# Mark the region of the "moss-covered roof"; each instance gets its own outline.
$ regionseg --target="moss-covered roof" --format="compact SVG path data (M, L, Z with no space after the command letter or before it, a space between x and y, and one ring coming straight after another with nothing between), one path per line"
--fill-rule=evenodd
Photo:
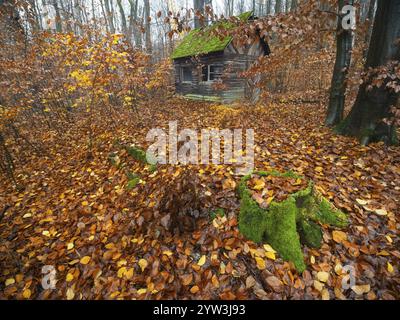
M221 51L225 49L228 46L232 39L232 36L227 36L223 38L211 34L211 31L218 27L222 25L226 30L232 29L235 25L228 21L220 21L208 27L199 29L195 29L189 32L187 35L177 47L172 54L172 59L174 59L204 54ZM238 16L239 19L243 21L248 21L253 14L253 12L245 12Z

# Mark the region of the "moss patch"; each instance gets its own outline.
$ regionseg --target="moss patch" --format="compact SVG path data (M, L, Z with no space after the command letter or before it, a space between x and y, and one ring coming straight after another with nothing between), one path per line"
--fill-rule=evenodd
M174 59L216 52L224 50L231 41L233 36L227 36L222 38L211 33L217 28L222 27L227 30L229 30L235 27L234 23L227 21L220 21L210 26L204 28L191 30L187 35L177 47L172 54L172 59ZM245 22L252 16L252 12L246 12L237 17L241 20Z
M156 166L157 161L154 159L148 159L147 156L146 152L140 148L132 145L132 146L125 147L128 153L128 154L137 160L143 163L144 164L148 164L149 166L149 171L152 172L156 171L157 169L157 164Z
M293 262L294 266L300 273L304 271L306 267L303 256L301 246L301 242L311 247L316 248L320 247L322 240L322 232L321 228L317 223L329 224L338 227L345 227L347 224L347 218L345 214L336 208L327 200L315 192L313 182L309 182L308 187L295 193L289 195L288 198L280 202L272 201L267 209L262 209L252 197L251 191L247 187L246 182L251 178L251 174L243 178L238 188L238 192L241 200L241 204L239 218L239 230L246 237L255 242L261 242L265 241L272 245L285 260ZM261 176L275 176L299 179L304 179L304 178L292 172L280 173L276 171L270 172L256 172L255 174Z

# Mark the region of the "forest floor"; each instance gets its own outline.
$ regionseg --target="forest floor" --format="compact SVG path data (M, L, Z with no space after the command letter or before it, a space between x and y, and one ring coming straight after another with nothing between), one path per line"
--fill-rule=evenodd
M188 102L174 98L165 103L158 102L141 107L139 118L121 112L116 119L94 118L99 127L93 145L93 156L88 160L86 126L78 120L72 125L38 135L45 149L42 155L17 144L12 146L14 152L24 156L16 168L16 178L25 189L19 191L3 178L0 184L0 212L4 213L0 221L0 299L284 299L400 299L400 149L374 144L362 148L355 139L336 135L323 126L323 105L282 102L252 108L245 106L234 108L198 102ZM237 221L239 206L236 190L240 177L234 175L230 165L159 166L155 172L128 155L121 145L134 143L145 148L148 144L145 140L148 130L155 127L168 128L168 121L176 121L180 128L254 128L256 137L255 163L258 170L293 170L314 181L317 189L334 204L349 215L350 226L341 231L323 226L323 245L319 250L303 247L307 268L301 275L268 246L247 241L238 231ZM186 194L179 177L188 177L206 193L200 205L210 211L220 208L224 209L225 217L200 217L193 231L177 233L164 229L162 202L166 194L175 194L182 200ZM42 288L42 269L44 265L54 266L57 282L54 290ZM355 285L349 289L342 289L343 267L349 265L355 268ZM141 182L129 189L127 171L138 174ZM112 165L109 159L110 152L118 152L118 162L125 163L124 167Z

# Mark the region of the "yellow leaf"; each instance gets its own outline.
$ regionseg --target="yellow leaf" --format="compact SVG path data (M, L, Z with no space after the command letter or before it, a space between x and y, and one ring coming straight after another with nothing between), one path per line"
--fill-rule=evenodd
M171 251L167 250L162 252L164 253L162 254L169 256L173 255L173 253Z
M74 248L74 243L71 242L67 244L67 250L70 250Z
M345 233L341 231L334 230L332 233L333 240L338 243L342 243L343 241L347 240L347 236L346 233Z
M8 278L7 280L6 278L5 285L6 286L7 286L11 285L15 283L15 279L13 278Z
M356 199L356 202L359 204L363 206L367 204L368 202L368 201L361 199Z
M88 201L82 201L81 205L82 203L82 206L88 206L89 205Z
M385 250L383 250L379 252L376 254L379 256L388 256L391 254Z
M255 186L252 188L255 190L262 190L265 186L265 182L261 179L256 179L255 182Z
M127 271L126 267L122 267L118 270L117 274L118 278L122 278L125 274Z
M374 211L376 214L382 216L386 216L388 214L386 210L384 209L378 209Z
M323 300L330 300L330 295L328 290L324 288L321 292L322 301Z
M68 273L66 277L66 280L67 282L71 282L74 278L73 274L69 273Z
M205 264L206 260L206 256L204 255L198 260L197 264L200 266L203 266Z
M276 253L276 251L268 244L264 244L263 246L265 251L267 252L271 252Z
M88 264L90 262L91 258L90 256L85 256L80 259L80 263L84 265Z
M329 278L329 274L330 273L326 272L320 271L322 272L318 272L317 275L317 279L321 282L326 283Z
M266 252L265 255L266 257L272 260L276 260L276 257L274 252Z
M146 288L142 288L138 290L137 291L137 292L139 295L144 294L148 291L147 290Z
M310 260L311 264L315 264L316 260L315 262L315 257L312 255L310 258Z
M143 273L144 269L148 266L148 264L147 260L143 259L140 259L138 263Z
M31 296L31 290L29 289L25 289L23 292L22 296L24 297L22 298L29 299Z
M68 288L66 294L67 296L67 300L72 300L74 298L75 294L73 289L72 288Z
M394 271L394 269L391 263L387 262L387 268L388 272L393 273Z
M350 288L358 295L361 295L365 293L368 293L370 290L370 285L368 284L366 285L357 285Z
M259 257L255 257L256 262L257 264L257 268L261 270L264 270L266 267L265 260Z
M313 284L315 289L321 292L323 290L324 286L325 285L317 280L314 280L314 283Z
M126 271L125 276L128 280L132 278L133 276L134 269L132 268L130 268Z
M336 264L334 269L336 274L339 275L342 273L342 268L343 268L341 264L339 263L337 264Z

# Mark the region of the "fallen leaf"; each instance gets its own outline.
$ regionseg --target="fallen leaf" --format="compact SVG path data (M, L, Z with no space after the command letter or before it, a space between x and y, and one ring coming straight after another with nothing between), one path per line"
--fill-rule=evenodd
M246 288L248 289L252 287L256 284L256 280L253 278L255 277L249 276L246 279Z
M347 240L347 236L345 232L334 230L332 233L332 237L334 241L338 243L342 243L342 242Z
M191 293L194 294L198 292L199 291L199 287L197 286L193 286L190 290Z
M386 210L384 209L378 209L374 211L376 214L382 216L386 216L388 214Z
M74 290L72 288L68 288L66 293L67 299L68 300L72 300L75 296Z
M324 283L328 281L329 277L329 273L327 272L321 271L317 273L317 278L319 281Z
M70 273L68 273L66 277L66 281L69 282L70 282L74 279L74 275Z
M7 286L11 285L15 283L15 279L13 278L8 278L7 280L6 278L5 285L6 286Z
M361 199L356 199L356 202L362 206L366 205L367 203L368 205L368 201Z
M255 257L256 262L258 270L259 268L259 270L263 270L267 267L266 266L265 260L259 257Z
M90 262L91 258L90 256L85 256L81 258L80 261L81 264L86 265Z
M368 293L370 290L370 285L368 284L364 285L356 285L351 287L351 288L357 295L361 295L365 293Z
M23 292L22 296L24 297L22 298L29 299L31 296L31 290L29 289L25 289Z
M147 291L147 289L146 288L142 288L138 290L137 289L137 294L141 295L146 293Z
M265 255L266 257L272 260L276 260L276 257L274 252L266 252Z
M140 267L142 272L143 272L148 265L148 264L147 260L146 260L142 258L143 259L140 259L138 263Z
M322 288L321 295L322 300L330 300L330 296L329 292L325 287L323 290Z
M199 266L203 266L205 264L206 260L206 256L204 255L198 260L197 265Z
M266 283L267 281L268 285L272 287L274 291L279 292L282 290L282 286L283 286L282 282L276 277L274 276L270 276L266 278Z

